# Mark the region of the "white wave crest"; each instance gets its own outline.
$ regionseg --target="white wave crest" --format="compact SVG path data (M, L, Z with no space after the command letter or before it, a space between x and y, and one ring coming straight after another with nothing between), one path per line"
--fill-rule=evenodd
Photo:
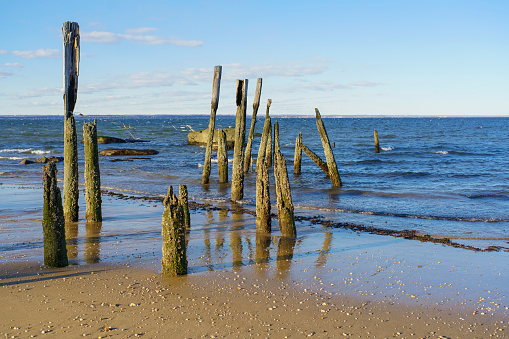
M439 154L445 155L449 153L448 151L437 151L432 153Z
M51 153L51 151L35 150L30 151L31 154L47 154Z
M6 157L0 156L0 159L13 160L22 160L25 158L21 157Z
M395 149L395 147L382 147L380 148L384 151L390 151Z

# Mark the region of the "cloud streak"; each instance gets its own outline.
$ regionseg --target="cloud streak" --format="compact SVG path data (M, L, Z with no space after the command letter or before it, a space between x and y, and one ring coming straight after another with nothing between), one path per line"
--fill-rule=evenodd
M87 42L107 44L116 44L125 41L148 45L172 45L191 48L203 46L204 42L200 40L185 40L175 36L165 37L155 35L147 34L158 30L157 28L149 27L142 27L140 28L134 28L126 29L124 33L118 33L103 31L82 32L80 35L81 40Z
M27 59L47 59L45 58L53 59L62 58L62 51L57 49L44 49L40 48L42 49L28 50L21 51L17 50L11 51L1 49L0 54L11 55Z

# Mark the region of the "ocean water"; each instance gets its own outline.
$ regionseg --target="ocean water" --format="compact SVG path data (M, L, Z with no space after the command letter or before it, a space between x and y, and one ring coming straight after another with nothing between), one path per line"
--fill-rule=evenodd
M296 215L316 215L329 220L396 230L408 229L435 236L451 238L457 242L484 247L491 245L509 247L509 118L323 118L325 123L343 184L341 188L334 188L321 170L303 153L302 174L293 174L294 143L299 132L303 133L303 143L325 160L314 117L304 118L272 117L272 122L279 122L281 150L286 158ZM189 131L207 128L209 116L108 116L86 117L76 116L79 140L83 123L98 119L98 135L149 140L145 143L99 145L99 150L110 148L125 148L156 149L160 154L140 157L100 157L101 182L104 189L131 194L152 196L165 195L169 185L187 184L191 200L218 205L230 204L230 184L219 184L216 163L212 163L211 184L201 185L202 168L205 152L204 147L186 144ZM0 117L0 184L6 184L42 186L41 164L19 165L22 159L34 160L42 156L63 156L63 117ZM247 173L242 207L255 210L255 174ZM216 128L234 127L234 116L217 116ZM375 154L373 130L378 130L381 152ZM262 133L264 118L259 115L255 133ZM254 139L253 156L257 154L260 137ZM79 151L81 173L84 167L82 144ZM59 178L63 178L63 163L58 163ZM275 205L275 193L272 186L271 197ZM250 118L246 125L249 132Z

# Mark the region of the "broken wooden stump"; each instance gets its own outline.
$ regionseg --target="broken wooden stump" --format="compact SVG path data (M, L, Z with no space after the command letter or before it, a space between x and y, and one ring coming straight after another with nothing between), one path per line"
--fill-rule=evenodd
M228 158L227 147L226 134L223 130L219 130L219 136L217 156L218 163L218 167L219 183L228 183Z
M327 176L329 176L329 171L326 163L317 155L308 148L308 147L301 143L301 148L308 157L312 159L319 168L322 169Z
M257 78L257 85L254 99L253 104L253 111L249 133L246 147L245 151L244 168L245 173L249 172L249 167L251 163L251 155L252 145L254 134L257 113L259 108L260 100L262 85L262 78Z
M85 169L84 173L85 179L86 218L87 222L102 222L102 213L101 186L99 160L97 137L97 129L96 120L92 123L84 123L83 126L84 153L85 153Z
M44 258L44 265L52 267L64 267L68 265L68 261L65 234L65 222L62 203L61 192L57 185L57 170L55 162L49 162L43 169L44 202L43 213Z
M264 233L271 234L271 215L270 192L269 188L270 186L268 170L266 159L263 159L257 168L256 173L257 177L256 186L256 229L257 233Z
M187 271L188 261L187 262L185 235L186 229L184 222L184 212L179 200L173 192L172 186L169 187L167 194L163 201L164 206L165 208L162 219L162 234L163 238L162 257L162 273L175 276L180 275L186 275Z
M246 111L247 99L248 79L243 80L237 80L237 86L236 101L237 107L235 131L235 139L233 159L231 191L231 200L234 201L242 200L244 192L244 172L243 167L246 121Z
M374 136L375 148L375 152L378 153L380 152L379 141L379 139L377 131L378 130L374 130Z
M321 118L319 110L315 107L316 117L316 122L319 133L321 138L322 144L326 158L328 170L329 170L329 177L334 187L335 186L341 187L342 183L339 175L336 163L334 156L325 127Z
M294 209L292 201L291 192L288 176L286 165L286 160L280 151L276 151L274 154L274 173L276 184L276 189L278 212L279 227L281 234L285 237L296 237L296 230L294 216Z
M180 185L179 188L179 202L183 209L184 225L186 229L190 229L191 227L190 219L190 215L188 199L188 193L187 186L185 185Z
M211 107L211 111L208 130L207 143L203 171L201 184L205 184L209 183L209 179L211 170L211 162L212 146L215 126L215 122L216 114L218 106L220 89L220 85L222 69L222 66L215 66L214 70L213 87L212 92Z
M295 145L294 160L294 174L301 174L301 170L302 152L302 146L301 148L302 142L302 133L301 131L296 139Z

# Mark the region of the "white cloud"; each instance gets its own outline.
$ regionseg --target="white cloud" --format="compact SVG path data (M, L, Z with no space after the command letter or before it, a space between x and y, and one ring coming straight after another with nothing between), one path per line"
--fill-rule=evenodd
M40 49L20 51L16 50L12 51L4 50L0 50L0 54L5 54L12 55L27 59L31 59L52 58L62 58L62 51L55 49L44 49Z
M172 36L167 38L159 36L146 34L147 33L158 30L157 28L147 27L138 28L126 29L124 34L103 31L83 32L80 35L82 41L97 43L111 44L118 43L124 40L147 45L173 45L187 47L197 47L201 46L205 43L200 40L186 40Z
M348 84L349 86L364 87L373 87L383 85L385 84L381 83L380 83L368 81L355 81L357 82L352 82Z
M6 70L0 69L0 79L5 78L9 76L11 76L14 74L11 72Z
M19 63L4 63L3 65L4 67L8 67L23 68L23 65Z

